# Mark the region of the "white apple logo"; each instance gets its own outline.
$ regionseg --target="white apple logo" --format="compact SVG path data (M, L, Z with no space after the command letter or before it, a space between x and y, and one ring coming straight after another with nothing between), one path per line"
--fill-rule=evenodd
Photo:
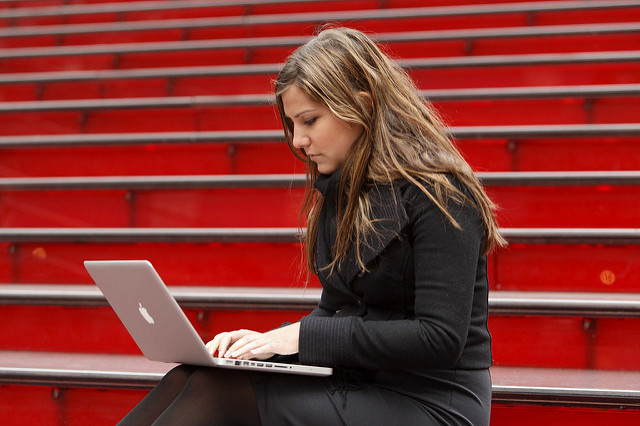
M150 315L145 307L143 307L141 302L139 302L139 311L143 318L150 324L154 324L154 320L152 316Z

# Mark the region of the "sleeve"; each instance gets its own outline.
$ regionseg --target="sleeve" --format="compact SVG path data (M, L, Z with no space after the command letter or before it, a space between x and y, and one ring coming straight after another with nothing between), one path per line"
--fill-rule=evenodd
M324 287L321 293L319 304L317 308L316 308L306 317L331 317L336 314L337 309L336 304L328 290L327 291Z
M329 310L318 307L308 314L307 317L332 317L335 313L330 311Z
M415 272L415 318L389 321L365 321L360 317L342 317L330 318L314 315L301 319L299 361L306 363L352 368L379 369L398 368L407 369L425 369L448 368L456 363L465 345L471 319L476 271L482 246L482 231L479 216L471 206L455 205L449 210L462 229L457 229L423 193L414 194L416 202L407 210L410 220Z

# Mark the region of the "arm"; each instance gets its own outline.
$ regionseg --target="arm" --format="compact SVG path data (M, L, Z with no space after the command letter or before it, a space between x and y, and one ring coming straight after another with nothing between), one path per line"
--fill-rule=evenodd
M298 322L263 333L247 330L238 330L221 333L215 336L214 339L206 344L208 350L214 357L218 351L218 356L226 358L249 359L258 359L262 360L271 358L277 355L292 355L298 353L298 339L300 322Z
M364 321L359 317L324 318L306 317L301 320L299 350L300 362L324 365L376 369L400 366L404 369L447 368L454 364L463 350L468 332L471 314L477 265L482 243L482 232L476 212L469 206L452 206L451 213L463 229L456 229L424 194L415 194L417 201L409 213L412 228L411 239L414 254L415 274L415 318L410 320L380 321Z
M318 307L313 310L307 317L330 317L334 315L337 309L329 304L327 300L327 293L324 289L321 294L320 302Z
M237 330L218 334L206 345L210 353L215 356L217 351L219 357L247 359L266 359L273 358L278 355L285 356L282 361L289 360L286 356L298 354L298 341L300 322L296 323L286 323L275 329L265 333L261 333L249 330ZM336 312L329 310L323 302L325 293L323 291L319 307L313 310L309 315L315 317L330 317Z

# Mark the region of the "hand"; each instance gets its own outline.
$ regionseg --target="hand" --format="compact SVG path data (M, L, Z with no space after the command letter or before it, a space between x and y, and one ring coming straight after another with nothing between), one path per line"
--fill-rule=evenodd
M299 331L300 323L296 323L270 331L265 333L260 333L249 330L239 330L218 334L207 345L209 352L214 356L217 351L219 357L242 359L258 359L262 360L267 359L277 354L284 355L294 354L298 352Z

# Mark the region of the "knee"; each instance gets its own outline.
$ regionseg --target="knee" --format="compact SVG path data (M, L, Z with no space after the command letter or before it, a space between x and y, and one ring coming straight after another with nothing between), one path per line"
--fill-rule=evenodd
M218 368L201 367L193 371L185 387L186 391L195 393L202 392L207 392L219 395L220 398L222 395L233 394L248 387L252 388L248 376L243 371L233 370L226 370Z
M183 364L176 367L169 371L163 378L161 382L172 387L178 387L182 388L189 380L192 374L196 371L198 367Z
M219 386L224 386L225 378L224 378L226 371L218 369L203 367L199 367L192 371L188 380L187 387L191 390L197 390L214 389Z

